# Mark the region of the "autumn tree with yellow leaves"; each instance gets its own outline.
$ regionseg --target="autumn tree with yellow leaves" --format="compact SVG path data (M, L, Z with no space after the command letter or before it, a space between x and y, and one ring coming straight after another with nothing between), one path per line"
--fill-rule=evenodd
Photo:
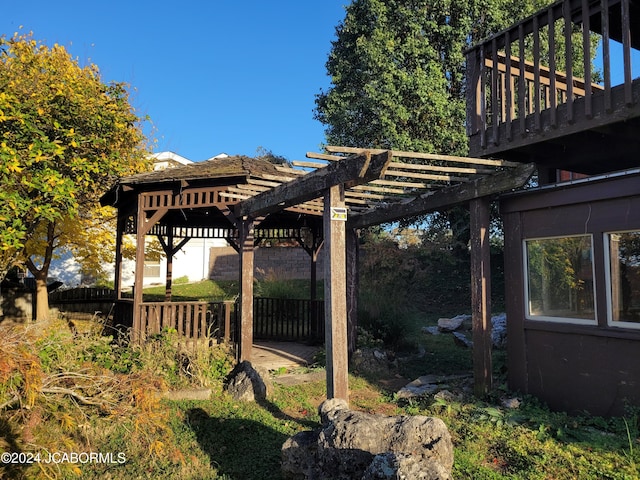
M46 282L51 260L64 251L71 252L85 268L94 271L107 259L112 247L113 227L108 223L113 213L100 207L98 200L117 178L148 169L148 152L141 119L130 104L127 86L122 83L103 83L96 65L81 66L61 45L47 46L33 39L31 34L14 34L12 38L0 37L0 202L0 280L12 266L26 266L36 279L38 320L48 318L48 300Z

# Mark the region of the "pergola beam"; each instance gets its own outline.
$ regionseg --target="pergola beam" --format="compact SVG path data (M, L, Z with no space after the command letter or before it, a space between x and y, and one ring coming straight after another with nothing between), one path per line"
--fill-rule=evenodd
M519 163L500 160L476 158L477 157L465 157L446 155L417 152L401 151L391 150L392 157L397 157L428 160L445 161L454 163L458 163L493 166L502 166L517 167ZM378 149L366 149L354 147L330 146L324 146L327 152L339 153L358 154L364 151L367 151L373 154L379 153L388 150Z
M294 181L285 183L270 190L248 198L236 205L235 210L236 215L240 217L247 216L254 217L276 212L288 207L321 197L329 187L339 185L352 186L366 183L382 176L392 158L390 151L384 151L376 154L371 154L367 152L349 157L339 162L332 163L321 169L316 170L298 178Z
M354 215L350 217L348 224L349 228L360 228L394 221L452 207L455 205L465 203L475 198L485 197L518 188L526 182L534 172L535 164L524 164L514 168L491 175L483 176L469 182L435 190L421 195L412 200L390 205L386 207L380 206L375 209L359 215Z

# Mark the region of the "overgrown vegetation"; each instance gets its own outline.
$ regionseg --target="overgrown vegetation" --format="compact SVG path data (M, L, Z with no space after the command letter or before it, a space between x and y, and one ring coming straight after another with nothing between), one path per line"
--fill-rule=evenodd
M287 436L319 426L317 407L326 396L324 380L289 386L275 384L273 393L265 403L243 403L234 401L220 387L231 366L231 358L225 348L185 351L177 349L173 331L165 331L140 347L130 347L100 335L101 325L79 324L75 337L65 323L53 322L47 329L19 326L12 329L2 326L0 338L0 451L47 456L49 452L113 453L108 462L69 463L0 464L0 478L71 478L280 479L280 449ZM455 347L449 336L433 336L420 333L420 326L434 325L440 312L425 313L411 307L396 315L405 335L424 350L423 355L405 355L389 378L350 376L350 407L367 412L387 414L434 415L443 419L451 432L455 448L454 479L631 479L640 476L639 419L637 410L630 409L626 418L572 417L562 413L553 413L533 398L521 398L519 409L502 407L501 399L514 397L503 385L504 352L494 352L496 390L489 399L479 400L468 394L469 376L448 382L452 395L404 400L395 396L399 373L409 380L428 373L447 375L470 373L471 363L470 351ZM161 398L164 390L209 386L213 392L210 400L173 402ZM363 330L361 339L370 345L391 348L369 332ZM383 256L390 279L395 268L391 257ZM395 279L405 276L407 282L417 282L416 277L400 271ZM180 296L186 296L187 283L175 286ZM397 298L387 296L390 313Z
M420 332L415 323L437 315L452 315L470 312L470 267L469 254L461 255L451 250L449 241L426 236L430 233L414 229L399 236L388 232L366 233L362 239L360 262L359 325L393 350L409 350L415 347L416 334ZM502 252L497 248L492 256L492 303L497 312L504 307L502 266Z
M170 425L170 410L161 400L164 390L192 386L208 386L220 392L222 380L232 366L232 359L226 346L195 348L184 352L177 348L173 332L166 332L141 346L127 346L101 334L100 325L80 333L73 334L65 323L55 321L43 330L20 326L3 329L0 341L0 451L23 455L15 459L32 460L32 463L4 461L0 466L0 478L97 478L109 472L112 478L134 478L142 472L150 472L144 477L157 478L172 475L186 468L185 453ZM111 453L109 460L100 462L49 462L49 454L61 452L87 455L91 452Z

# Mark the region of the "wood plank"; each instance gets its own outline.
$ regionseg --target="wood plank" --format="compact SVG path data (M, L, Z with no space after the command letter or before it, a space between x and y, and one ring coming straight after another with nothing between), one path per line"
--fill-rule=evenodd
M330 164L323 168L307 174L297 179L245 200L235 206L235 216L258 216L276 212L290 206L299 204L322 196L326 189L332 186L342 184L349 186L363 184L380 177L384 172L391 160L391 152L387 151L377 154L370 154L354 155L340 162ZM368 169L364 167L370 162Z
M573 103L574 99L573 84L573 69L572 62L568 61L565 66L566 73L567 97L566 95L567 116L569 124L574 122L574 110ZM572 31L571 9L567 8L563 9L565 46L565 59L569 59L573 58ZM521 132L525 131L524 119L521 125Z
M384 185L392 187L405 187L413 189L429 189L434 188L435 185L421 182L414 182L380 179L381 180L376 180L369 183L366 185Z
M610 42L610 34L609 17L608 0L601 0L601 13L602 35L602 45L603 71L605 95L604 101L605 111L610 112L612 107L611 90L611 77Z
M306 168L322 168L326 166L327 165L326 163L307 161L293 161L292 163L294 166Z
M494 175L483 176L467 183L444 188L423 194L409 201L397 203L386 207L380 207L372 211L350 217L347 225L351 228L359 228L393 221L449 208L455 205L463 204L473 199L496 194L518 188L524 184L534 172L535 168L534 164L523 164L511 170L500 172Z
M253 295L254 273L254 223L252 219L244 218L238 224L240 251L240 309L239 356L239 361L251 361L251 354L253 342Z
M499 116L500 111L499 106L498 94L499 88L498 89L499 81L498 63L497 59L498 51L495 36L492 41L492 55L493 65L491 71L491 115L492 135L492 143L497 146L500 142L500 139L498 135L499 131L497 127L500 121Z
M453 182L464 182L468 180L466 177L459 177L447 175L425 174L421 173L407 172L396 170L388 169L385 174L385 178L394 176L397 177L404 177L414 179L423 179L436 181Z
M340 398L348 401L348 360L346 282L346 222L332 219L331 208L344 208L344 189L342 185L337 185L329 188L324 197L325 203L323 222L325 245L325 340L327 360L326 374L327 380L327 398Z
M514 80L512 73L512 62L506 62L505 94L504 107L505 113L506 133L507 142L512 140L511 124L515 112L514 108L513 93ZM505 34L505 59L511 58L511 38L510 33L508 30Z
M472 199L470 205L471 263L471 287L473 352L474 392L476 396L483 397L489 393L492 387L492 363L491 352L492 348L491 337L491 289L489 233L490 227L490 201L488 197Z
M537 14L533 18L533 41L534 73L534 93L533 97L534 107L534 124L537 132L541 130L540 115L541 108L540 85L540 78L541 74L540 63L540 35L539 18Z
M492 173L496 170L491 169L467 167L460 167L437 165L413 164L392 161L389 165L389 169L393 168L398 169L414 170L419 171L430 171L451 173L474 174L483 174Z
M629 0L621 0L622 32L623 55L624 71L624 96L626 105L630 107L633 103L632 80L631 49L631 25Z
M138 207L136 219L137 222L135 268L134 287L134 296L132 334L132 341L135 343L143 340L142 315L142 311L141 307L143 300L144 268L145 246L144 231L145 223L143 205L144 207L144 195L138 195Z
M557 105L556 75L557 75L555 54L556 50L555 27L555 20L553 7L548 10L548 27L549 49L553 54L549 55L549 70L550 74L549 91L549 107L551 111L550 115L552 128L557 126L557 115L556 111Z
M525 90L525 62L521 61L519 62L518 100L518 115L521 128L521 132L524 124L527 113L525 105ZM518 40L519 58L522 59L526 58L525 53L525 47L524 28L521 22L518 27Z
M501 160L466 157L416 152L392 150L391 152L393 157L397 157L443 161L458 163L481 165L500 166L509 166L516 167L519 163ZM367 149L354 147L334 146L326 146L325 149L330 152L338 152L356 154L361 154L368 151L372 154L379 154L388 150L380 149Z
M582 0L582 26L584 75L585 83L585 95L584 100L585 116L589 119L593 116L592 101L591 74L591 38L590 25L589 4L589 0Z
M402 195L407 193L405 190L400 188L378 187L370 183L365 185L355 186L350 189L354 191L371 192L375 192L393 194L398 194Z

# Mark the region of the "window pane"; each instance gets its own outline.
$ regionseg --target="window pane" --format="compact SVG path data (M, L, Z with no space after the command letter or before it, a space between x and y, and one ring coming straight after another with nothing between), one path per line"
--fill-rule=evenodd
M615 233L608 234L610 258L611 298L611 319L615 322L629 322L640 323L640 232Z
M529 316L586 319L595 320L593 280L592 247L591 235L531 240L526 241L528 299L528 312Z

